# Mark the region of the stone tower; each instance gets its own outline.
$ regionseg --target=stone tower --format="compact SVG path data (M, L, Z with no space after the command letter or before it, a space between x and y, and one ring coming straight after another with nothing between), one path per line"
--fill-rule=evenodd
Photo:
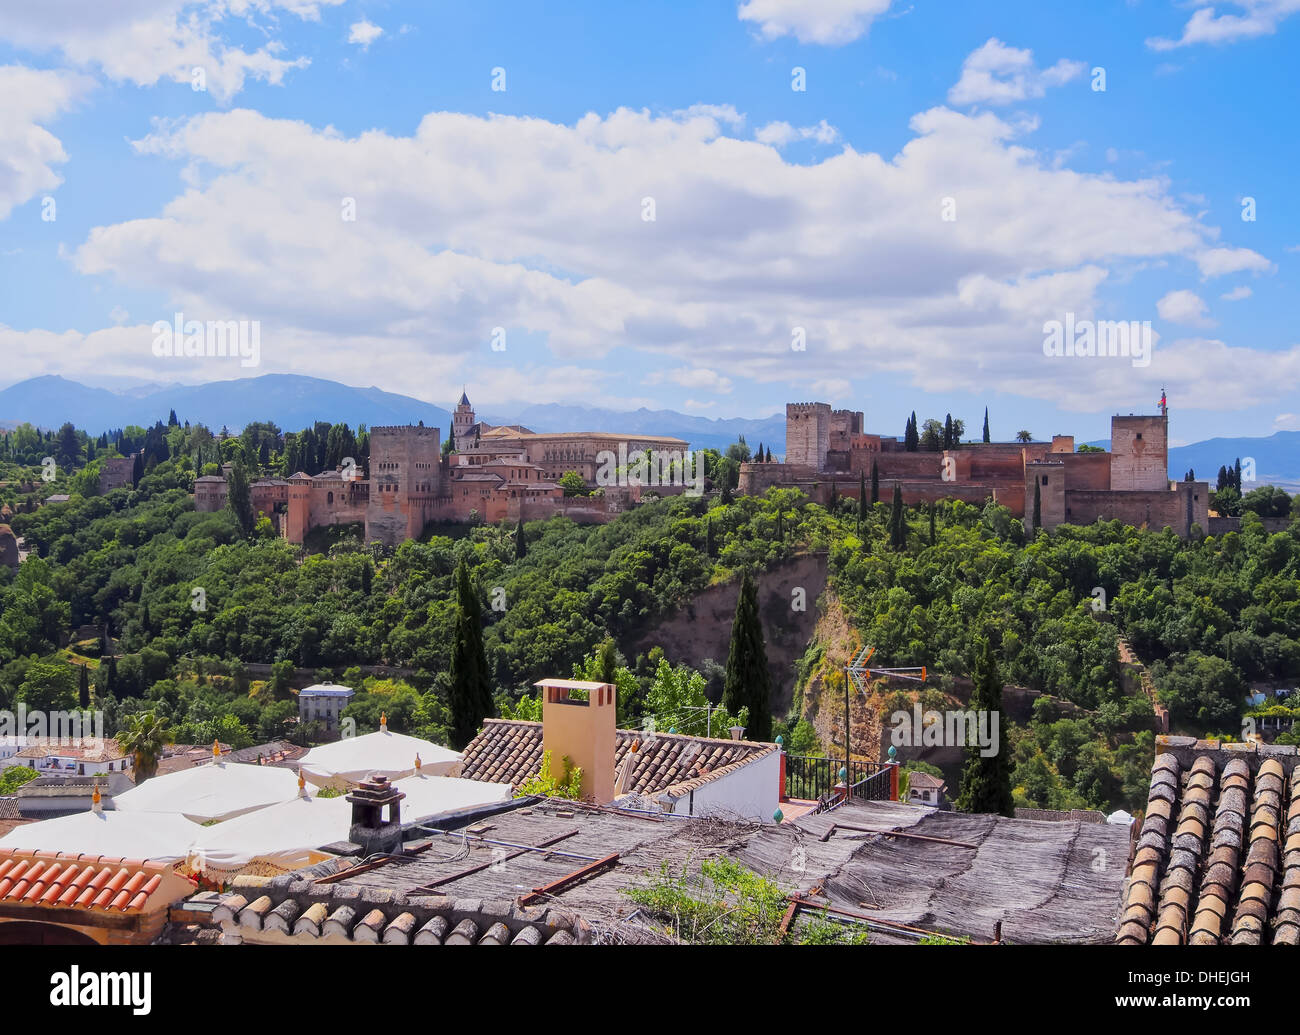
M474 427L476 420L475 413L465 391L464 390L453 414L453 432L455 440L455 448L459 451L465 451L470 448Z
M825 470L833 411L828 403L787 403L786 414L787 420L785 464L804 466L816 471Z
M372 428L370 436L369 493L366 514L366 541L378 540L386 545L394 546L407 539L418 538L425 524L432 516L435 500L443 491L440 429L420 426L386 426Z
M1165 491L1169 486L1167 465L1168 443L1168 416L1163 414L1147 416L1112 416L1111 447L1111 489L1118 491Z

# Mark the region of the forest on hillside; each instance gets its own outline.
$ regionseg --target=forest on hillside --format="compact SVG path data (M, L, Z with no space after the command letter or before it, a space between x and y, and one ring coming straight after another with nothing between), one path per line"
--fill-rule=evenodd
M258 466L261 448L176 424L161 426L135 487L97 496L91 479L68 473L73 498L11 519L34 555L15 574L0 568L0 707L74 707L88 693L114 726L147 709L167 718L178 741L248 744L294 733L291 669L305 669L365 691L349 709L362 728L373 728L385 710L393 727L444 740L448 726L448 671L457 615L454 573L464 563L482 607L484 645L499 712L531 714L530 683L541 677L594 672L613 676L620 686L620 721L636 725L649 716L687 732L722 691L721 658L672 667L658 650L627 658L617 651L709 585L763 572L796 552L826 552L831 589L860 639L896 665L926 664L937 679L970 676L978 637L992 641L1004 680L1075 703L1085 712L1063 718L1044 700L1029 724L1011 731L1017 804L1050 808L1130 806L1143 797L1152 744L1151 706L1122 688L1115 639L1124 634L1150 667L1175 731L1240 737L1249 683L1300 681L1300 521L1271 535L1249 510L1239 532L1182 542L1170 532L1103 523L1031 537L1003 507L947 503L920 509L843 499L827 510L792 489L733 499L728 492L647 502L607 525L581 526L563 517L524 525L430 526L421 539L390 550L362 542L359 528L330 529L301 549L271 535L269 523L244 521L233 511L196 514L189 493L212 455ZM798 709L775 726L795 752L825 750ZM70 630L97 624L108 636L68 644ZM251 678L247 665L275 665L270 678ZM367 674L362 666L389 666L392 674Z

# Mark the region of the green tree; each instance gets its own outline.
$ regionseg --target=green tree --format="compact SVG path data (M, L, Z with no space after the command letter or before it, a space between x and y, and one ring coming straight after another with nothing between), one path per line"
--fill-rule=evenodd
M771 736L771 685L755 583L746 571L742 578L733 624L727 662L722 701L729 713L736 714L743 708L747 709L749 722L747 733L753 740L768 741Z
M1035 475L1034 486L1034 495L1032 515L1033 534L1037 535L1041 527L1041 489L1039 479Z
M874 458L872 462L871 479L871 492L870 501L873 506L879 502L879 475L877 462Z
M902 551L906 546L907 528L905 511L902 497L901 486L896 483L895 485L890 518L890 536L891 546L896 550Z
M987 444L991 442L990 433L988 409L986 405L984 413L984 418L982 436L982 441Z
M515 560L520 561L524 559L527 553L527 548L525 528L522 513L516 525L514 546Z
M252 508L249 479L243 463L236 461L232 466L228 479L228 504L245 536L251 536L255 526L255 516ZM239 442L233 439L229 442Z
M463 748L478 732L484 719L492 714L493 704L488 665L484 649L480 600L472 582L468 564L462 559L456 570L456 612L453 645L448 673L452 744L455 749Z
M1014 815L1010 776L1010 747L1000 736L987 757L981 752L988 750L977 743L966 745L960 792L956 805L957 810L974 813L994 813L1006 816ZM977 645L970 709L999 719L999 731L1006 725L1002 721L1002 683L997 663L988 637L981 637ZM987 728L992 728L991 717Z
M586 494L586 484L579 473L575 471L566 471L557 482L566 497L573 497Z

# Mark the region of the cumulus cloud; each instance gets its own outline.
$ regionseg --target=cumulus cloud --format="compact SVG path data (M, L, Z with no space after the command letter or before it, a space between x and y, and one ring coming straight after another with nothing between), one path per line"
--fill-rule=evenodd
M245 110L211 113L162 127L135 145L141 154L174 159L193 172L171 201L151 216L94 228L72 258L81 273L168 298L168 312L137 319L169 318L174 307L195 319L260 319L264 369L295 370L403 391L470 378L566 398L610 384L601 359L613 349L635 350L689 383L697 400L745 384L820 384L843 389L865 368L892 371L932 391L965 390L974 378L1082 411L1127 404L1151 391L1144 379L1204 376L1190 365L1166 368L1163 346L1145 371L1109 362L1066 363L1043 356L1043 323L1064 314L1093 315L1112 270L1204 254L1218 233L1168 195L1163 179L1123 180L1058 168L1024 142L1024 126L939 107L913 117L910 140L893 156L845 149L814 164L790 164L771 146L738 136L744 119L729 108L695 108L665 116L623 109L564 125L537 118L430 113L408 137L375 130L355 137ZM520 341L548 353L533 369L516 365ZM506 353L488 347L495 326L508 329ZM1278 392L1287 382L1270 375L1251 391ZM1241 348L1241 362L1278 356ZM953 198L957 219L943 219L943 198ZM475 175L463 175L466 155L474 155ZM168 379L187 379L173 364Z
M55 167L67 162L68 156L61 142L45 126L93 88L93 82L84 76L60 71L31 69L17 64L0 67L0 140L0 220L7 218L12 209L44 191L51 191L63 182Z
M372 43L383 35L384 30L364 18L350 26L348 39L348 43L359 45L363 50L367 50Z
M39 3L17 3L0 6L0 39L34 53L56 52L75 67L97 68L111 80L149 87L163 80L192 84L196 69L201 69L206 89L223 103L239 92L248 77L279 84L287 71L307 65L307 58L282 58L283 45L272 36L278 15L285 12L305 20L319 20L321 8L341 4L345 0L113 0L43 0ZM228 18L255 25L272 38L263 47L248 50L229 44L222 36L222 23Z
M966 105L983 103L994 105L1013 103L1043 96L1049 87L1059 86L1082 75L1086 67L1083 62L1061 59L1049 68L1040 69L1034 64L1032 51L1008 46L995 38L990 39L966 57L958 83L949 90L948 99L951 104Z
M1208 309L1206 303L1195 293L1189 290L1176 290L1168 293L1157 301L1157 311L1161 319L1171 322L1189 326L1208 326L1213 323L1208 317Z
M1228 301L1238 301L1251 297L1253 293L1251 288L1242 284L1228 292L1221 295L1222 299Z
M755 132L755 139L762 143L777 147L781 147L796 141L810 139L820 144L833 144L839 139L839 131L823 119L816 126L796 127L784 121L770 122Z
M1225 6L1234 10L1221 13L1210 5L1198 6L1184 26L1182 35L1176 39L1153 37L1146 41L1148 47L1159 52L1197 44L1227 44L1274 33L1281 22L1300 10L1300 0L1226 0Z
M889 10L892 0L743 0L737 9L740 20L755 23L761 35L769 40L784 36L793 36L800 42L835 46L851 42L867 34L873 22Z
M1273 271L1275 267L1268 259L1248 248L1217 247L1203 250L1196 255L1195 260L1204 280L1232 273L1245 272L1265 273Z
M1275 417L1274 422L1274 431L1300 431L1300 414L1288 413L1283 413Z

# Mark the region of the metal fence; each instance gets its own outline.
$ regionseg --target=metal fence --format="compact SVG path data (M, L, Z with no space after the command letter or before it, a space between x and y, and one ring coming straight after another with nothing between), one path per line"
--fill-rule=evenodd
M789 797L814 801L832 790L839 782L840 769L846 768L844 759L826 758L786 754L785 793ZM862 800L891 800L890 764L854 759L847 767L848 777L853 797Z

